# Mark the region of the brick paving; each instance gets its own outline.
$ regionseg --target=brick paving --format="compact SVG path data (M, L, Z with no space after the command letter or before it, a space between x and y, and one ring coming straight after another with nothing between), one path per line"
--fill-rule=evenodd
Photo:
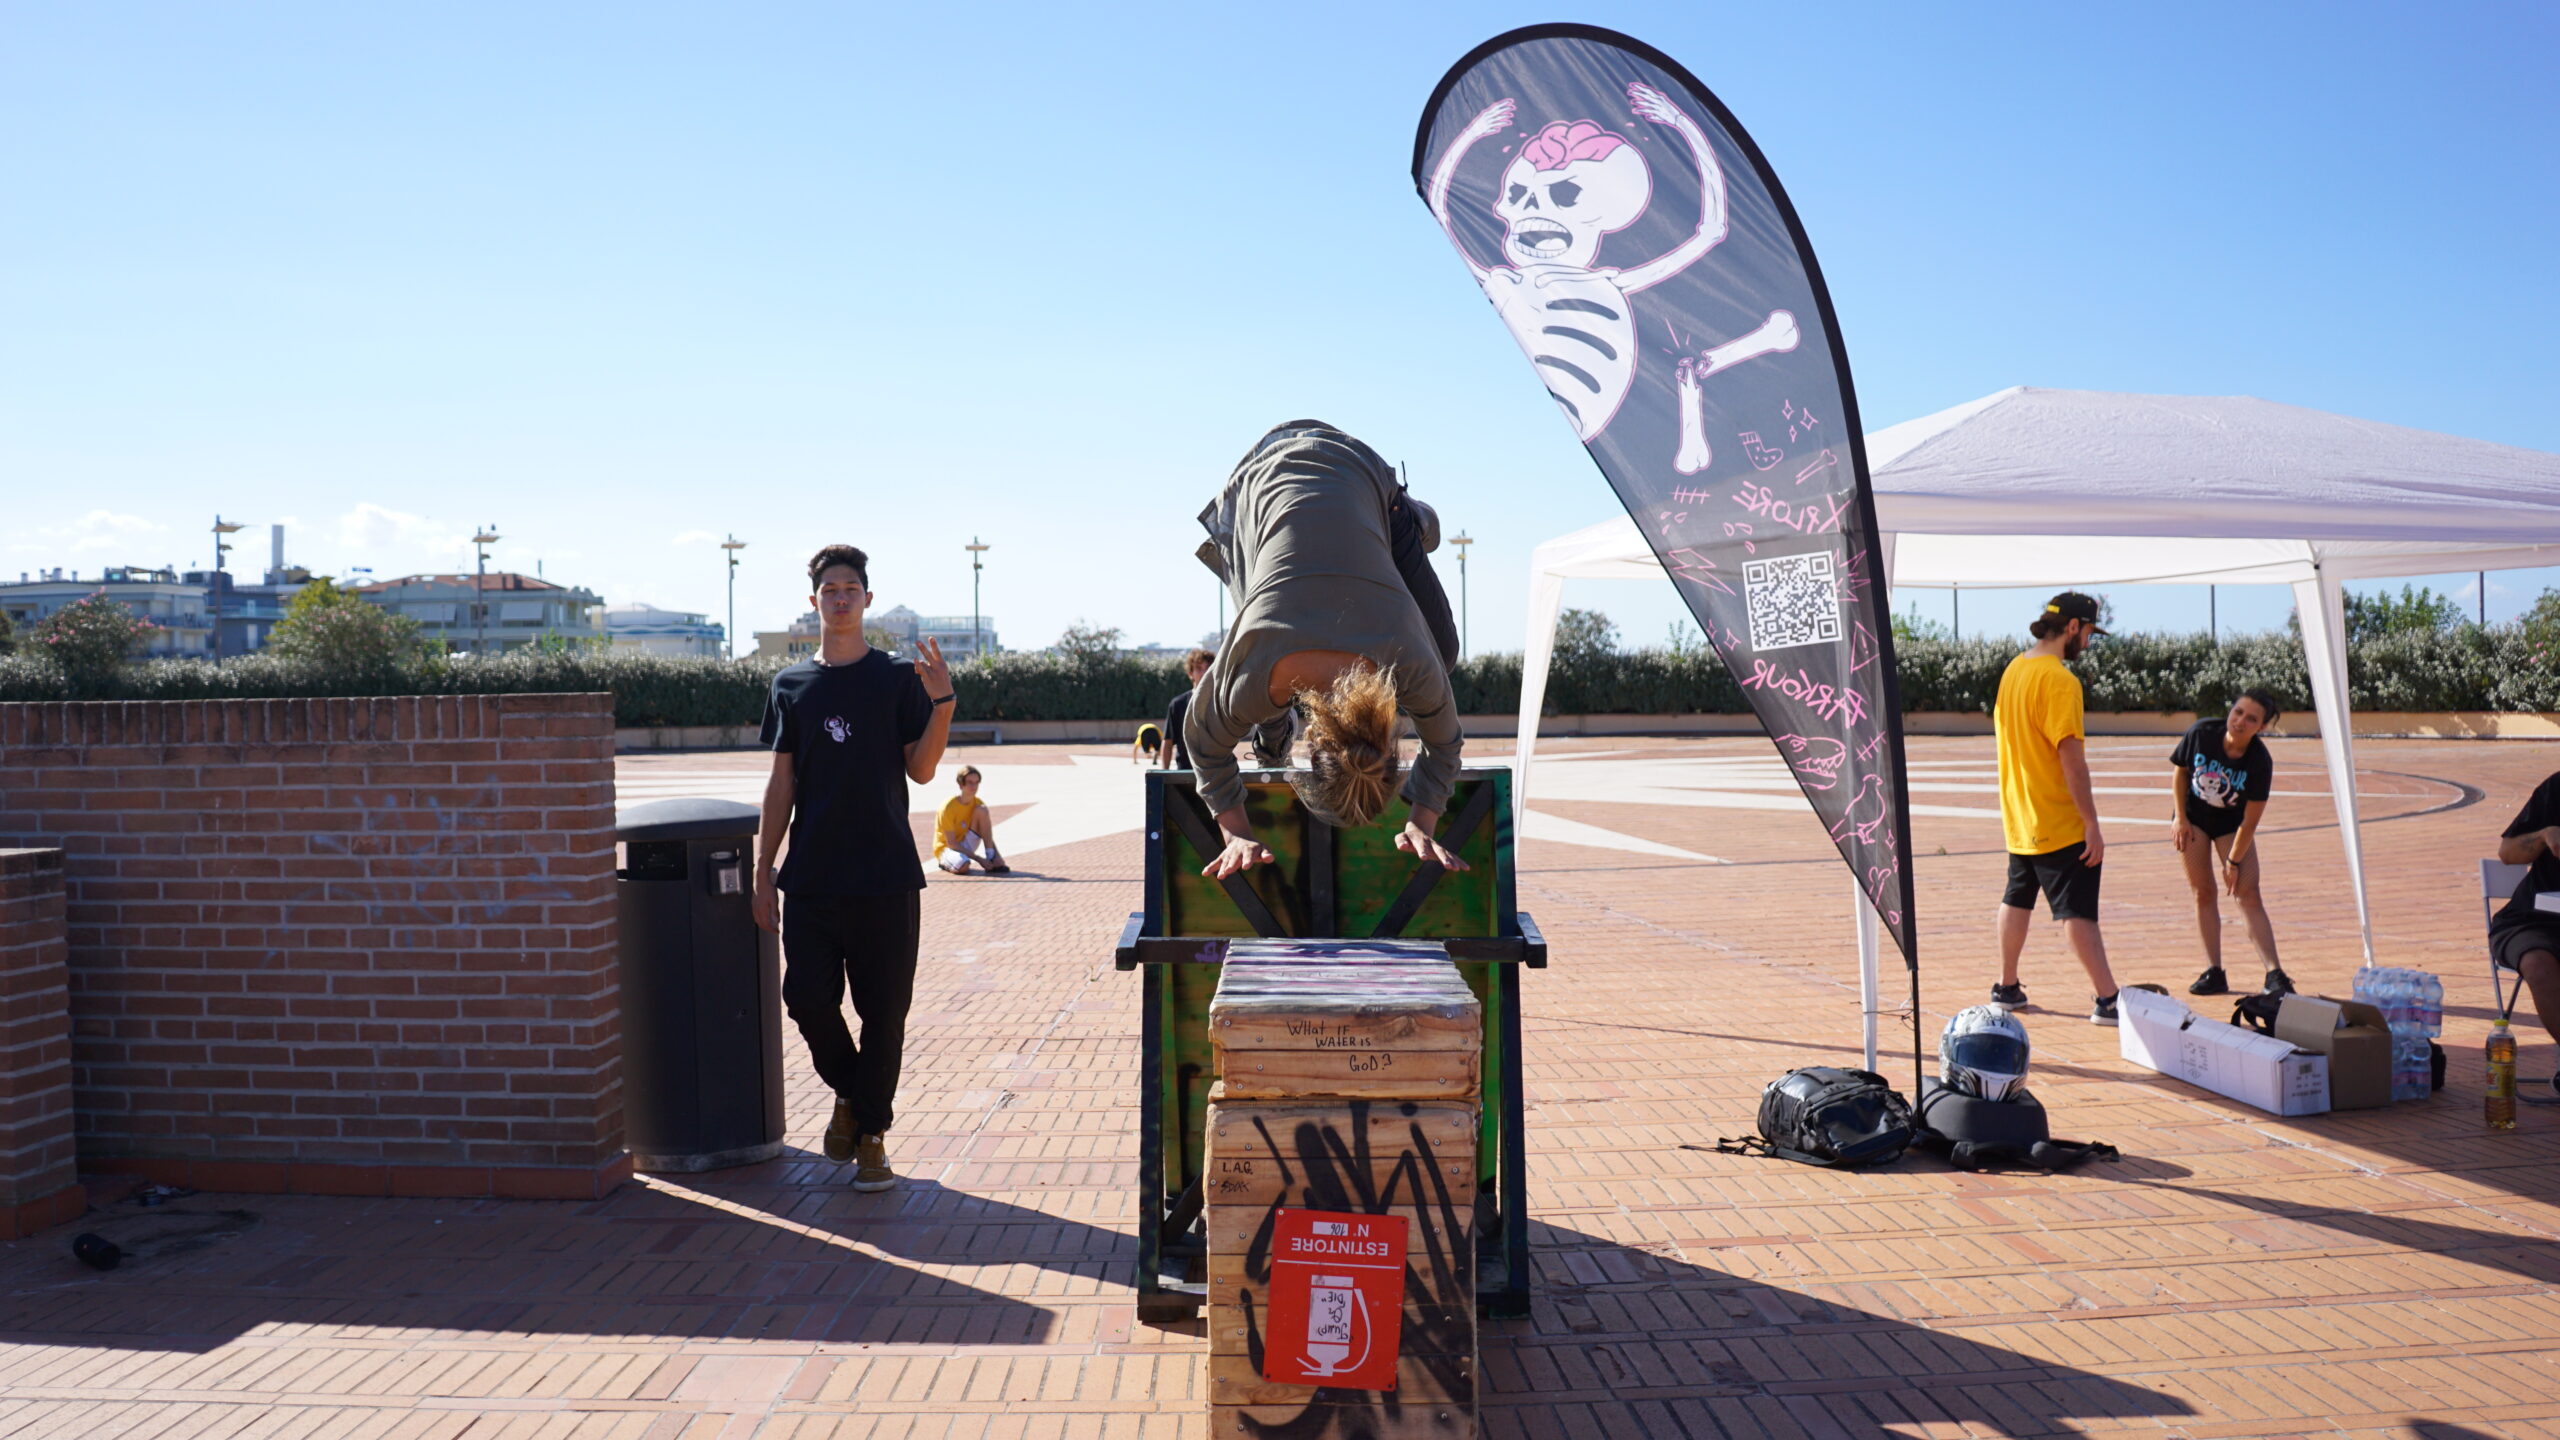
M2379 951L2446 978L2453 1077L2445 1096L2384 1111L2282 1121L2122 1064L2053 928L2040 922L2027 960L2038 1089L2065 1135L2116 1143L2127 1158L2064 1177L1966 1175L1919 1157L1879 1173L1836 1175L1701 1149L1748 1127L1760 1085L1793 1064L1855 1058L1859 1030L1845 878L1808 813L1574 800L1556 815L1734 861L1718 865L1528 840L1519 894L1550 933L1556 960L1525 987L1537 1297L1532 1317L1485 1328L1486 1433L1497 1436L1796 1437L2101 1435L2560 1436L2560 1109L2528 1109L2511 1135L2481 1130L2477 1046L2490 1011L2474 862L2560 749L2527 743L2369 742L2359 748ZM1199 1329L1139 1326L1130 1305L1136 981L1110 968L1108 942L1139 894L1133 834L1032 851L1011 880L934 878L895 1157L912 1182L895 1194L857 1196L815 1152L826 1099L794 1055L792 1153L765 1166L686 1179L642 1178L593 1203L198 1195L148 1209L102 1185L86 1222L144 1254L106 1275L68 1258L70 1226L0 1247L0 1436L726 1439L1205 1436ZM2285 740L2267 853L2270 900L2288 966L2306 988L2343 992L2359 951L2313 745ZM1990 921L2001 869L1996 820L1939 814L1915 822L1928 1030L1994 979ZM2104 923L2120 973L2181 987L2199 965L2186 896L2161 825L2115 828ZM2166 740L2093 741L2110 816L2160 817ZM1562 741L1557 752L1751 756L1756 740ZM624 780L655 773L754 776L760 756L625 756ZM1941 777L1984 773L1988 741L1929 738L1911 747ZM2554 1048L2526 1025L2523 1071L2549 1076ZM1066 764L1067 750L1008 747L985 758Z

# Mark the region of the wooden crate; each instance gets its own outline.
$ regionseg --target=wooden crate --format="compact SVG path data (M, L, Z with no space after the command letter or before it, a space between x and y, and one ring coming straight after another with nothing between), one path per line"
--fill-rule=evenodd
M1201 1189L1207 1240L1207 1381L1214 1435L1284 1420L1286 1433L1333 1436L1473 1435L1477 1360L1476 1268L1483 1007L1445 955L1379 943L1258 941L1232 946L1206 1016L1219 1079L1209 1092ZM1273 1383L1261 1374L1271 1237L1283 1207L1395 1216L1405 1220L1407 1242L1396 1389L1376 1392Z
M1481 1088L1476 1056L1454 1052L1328 1052L1265 1050L1228 1053L1221 1058L1221 1079L1210 1099L1297 1099L1312 1095L1378 1099L1469 1099Z
M1217 1055L1224 1099L1291 1099L1323 1096L1378 1099L1475 1098L1481 1093L1482 1006L1446 956L1417 954L1410 947L1358 942L1254 941L1231 946L1208 1012L1210 1041Z

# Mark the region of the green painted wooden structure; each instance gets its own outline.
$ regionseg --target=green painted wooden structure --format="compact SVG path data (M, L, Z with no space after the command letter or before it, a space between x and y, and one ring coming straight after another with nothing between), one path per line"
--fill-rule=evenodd
M1392 845L1407 815L1401 799L1370 826L1340 831L1304 814L1280 771L1246 771L1248 816L1276 862L1221 882L1200 874L1219 847L1218 830L1196 793L1190 771L1146 772L1145 910L1129 917L1117 949L1118 968L1140 970L1143 988L1138 1308L1141 1319L1163 1322L1197 1314L1206 1294L1201 1182L1208 1089L1217 1077L1206 1022L1228 941L1256 936L1440 941L1482 1004L1485 1021L1477 1212L1479 1306L1489 1316L1527 1314L1528 1260L1518 978L1521 967L1544 968L1546 947L1533 921L1516 906L1510 770L1462 771L1439 835L1471 868L1462 872L1418 862Z

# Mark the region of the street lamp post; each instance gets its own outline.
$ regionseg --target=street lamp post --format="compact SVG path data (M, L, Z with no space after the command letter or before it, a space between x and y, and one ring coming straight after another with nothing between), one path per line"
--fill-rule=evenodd
M727 559L728 602L727 627L724 636L729 659L735 660L735 575L740 563L737 552L746 547L746 542L735 541L733 532L722 544L721 548L728 552Z
M972 581L972 661L983 653L980 601L980 574L983 569L982 554L991 548L973 535L972 541L964 548L971 553Z
M1468 562L1468 547L1475 543L1470 536L1460 533L1449 540L1457 550L1459 567L1461 574L1461 621L1462 629L1461 652L1462 658L1469 650Z
M486 547L499 541L502 537L496 533L493 526L483 525L472 538L476 553L476 571L474 609L475 629L475 657L485 658L486 648L485 628L486 612L485 587L486 565Z
M226 578L224 555L232 548L222 537L245 528L241 524L223 521L218 513L212 526L214 554L216 558L212 590L212 649L214 663L219 664L222 658L222 633L220 627L222 615L222 601Z

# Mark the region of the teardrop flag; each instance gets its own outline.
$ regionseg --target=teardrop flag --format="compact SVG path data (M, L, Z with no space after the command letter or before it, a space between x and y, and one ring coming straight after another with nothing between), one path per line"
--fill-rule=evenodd
M1850 371L1826 288L1798 218L1761 152L1721 102L1675 61L1636 40L1594 27L1561 23L1518 30L1486 42L1448 71L1425 106L1415 142L1412 177L1435 218L1636 523L1742 690L1888 931L1915 972L1912 881L1904 856L1909 806L1885 577Z

